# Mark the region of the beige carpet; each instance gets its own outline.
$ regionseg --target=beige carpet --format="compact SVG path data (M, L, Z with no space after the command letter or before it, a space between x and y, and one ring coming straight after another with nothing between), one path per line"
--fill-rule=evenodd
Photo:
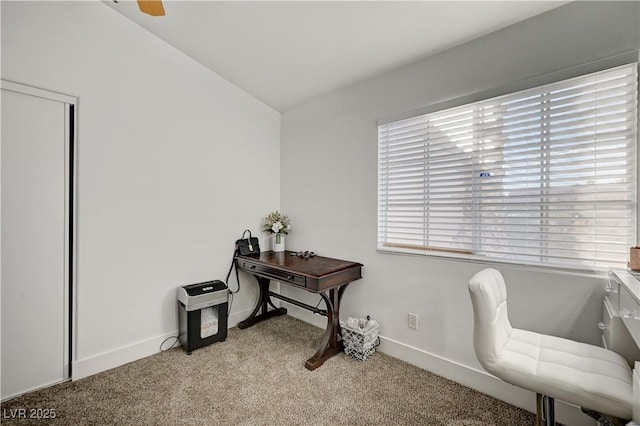
M48 424L69 425L420 425L474 426L495 425L514 426L535 424L535 415L380 353L363 362L354 360L343 354L336 355L312 373L304 368L304 361L314 353L323 331L287 315L257 324L247 330L231 329L226 340L195 351L188 357L180 347L74 382L66 383L29 394L2 404L2 425ZM57 418L52 421L6 419L16 408L35 409L55 409Z

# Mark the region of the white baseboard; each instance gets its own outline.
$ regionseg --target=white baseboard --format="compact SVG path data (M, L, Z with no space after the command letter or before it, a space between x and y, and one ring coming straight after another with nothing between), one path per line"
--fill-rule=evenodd
M166 339L173 336L178 336L178 329L176 331L118 348L82 359L76 360L72 363L72 380L78 380L113 368L147 357L160 352L160 345ZM253 309L248 309L239 312L235 312L230 315L228 319L228 328L236 327L239 322L248 317ZM173 342L167 342L163 349L167 349Z
M509 384L487 373L405 344L380 335L381 343L377 350L388 355L481 392L508 403L534 413L536 412L536 393ZM555 411L556 421L569 426L593 426L597 423L582 412L578 407L555 399ZM287 303L282 303L288 310L289 315L321 328L325 327L326 319L295 306Z
M238 312L234 312L229 315L228 320L228 328L232 328L237 326L239 322L243 321L243 320L247 319L253 310L253 308L249 308Z
M72 365L72 380L78 380L146 357L160 352L160 344L167 338L174 336L178 336L178 331L176 331L119 348L82 359L74 361Z

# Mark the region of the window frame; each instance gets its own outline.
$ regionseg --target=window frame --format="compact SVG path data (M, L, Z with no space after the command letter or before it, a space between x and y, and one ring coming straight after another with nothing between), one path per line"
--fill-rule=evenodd
M492 89L425 106L419 109L397 114L378 120L378 126L474 103L483 101L570 79L635 63L638 80L640 80L640 56L638 51L633 51L578 66L549 73L536 77L511 83ZM536 269L563 271L575 274L588 274L599 273L604 269L573 265L564 267L556 264L547 264L516 259L494 258L476 254L471 250L441 249L433 250L428 247L421 247L404 244L391 244L381 245L379 235L381 227L381 219L379 207L381 201L380 186L380 163L381 155L378 151L377 158L378 162L377 169L378 188L377 195L377 219L376 236L377 252L385 254L415 255L485 264L493 264L518 265ZM637 109L635 143L635 167L633 171L635 178L634 208L632 222L635 228L635 240L639 242L640 228L638 221L640 214L638 207L640 196L640 174L637 170L640 166L640 93L637 93ZM472 245L476 244L475 238Z

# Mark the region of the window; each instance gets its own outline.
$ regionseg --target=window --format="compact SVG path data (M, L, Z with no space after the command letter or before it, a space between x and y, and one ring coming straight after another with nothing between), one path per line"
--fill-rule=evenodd
M637 64L632 64L507 95L386 124L379 125L378 216L378 249L400 251L424 250L436 253L465 255L503 261L587 269L626 264L629 248L636 243L636 217Z

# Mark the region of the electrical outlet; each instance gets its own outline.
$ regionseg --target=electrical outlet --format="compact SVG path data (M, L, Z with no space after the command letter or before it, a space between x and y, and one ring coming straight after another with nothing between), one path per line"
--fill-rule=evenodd
M418 315L413 313L408 313L408 327L411 329L418 330Z

